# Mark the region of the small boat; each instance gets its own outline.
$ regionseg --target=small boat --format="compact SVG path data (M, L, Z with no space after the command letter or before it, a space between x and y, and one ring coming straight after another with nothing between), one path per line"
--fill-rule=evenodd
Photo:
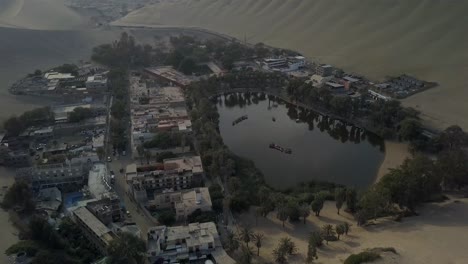
M274 116L272 119L273 122L276 122L276 118Z
M239 123L249 118L248 117L247 115L246 115L244 115L240 117L233 121L232 124L234 126Z

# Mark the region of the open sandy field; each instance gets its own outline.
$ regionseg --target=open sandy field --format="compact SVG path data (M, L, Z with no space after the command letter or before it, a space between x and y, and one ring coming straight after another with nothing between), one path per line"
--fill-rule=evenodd
M394 1L380 0L234 0L176 0L164 1L158 4L135 11L116 23L121 24L134 24L188 26L200 27L234 36L252 42L264 42L275 46L295 49L321 62L334 64L352 72L360 72L378 80L388 75L407 73L426 80L440 82L439 87L406 99L403 103L423 111L428 123L439 128L443 128L451 124L459 124L468 130L468 105L464 102L468 96L467 81L464 75L468 67L467 61L468 55L468 32L466 10L468 10L468 1L464 0L451 1L429 0L398 0Z
M272 251L281 237L289 236L298 246L299 253L291 258L289 263L304 263L305 255L307 251L307 240L311 231L317 230L324 224L337 224L347 221L353 224L350 234L339 241L331 242L319 249L319 258L316 263L330 264L341 263L351 254L360 252L366 248L381 247L394 247L399 255L387 254L384 259L375 263L410 264L457 264L468 263L468 252L465 247L468 243L468 237L463 235L468 229L468 199L463 199L456 203L452 200L439 204L428 204L420 210L420 216L408 218L399 223L388 220L382 220L376 225L363 228L355 226L355 222L349 214L345 213L337 215L334 203L330 201L326 203L320 217L309 216L305 225L301 222L292 224L286 223L284 230L272 212L268 218L259 218L257 227L255 227L255 218L253 213L241 215L241 222L253 228L255 232L261 232L265 234L266 238L260 253L260 260L272 263Z
M72 10L66 7L63 0L0 0L0 27L8 27L28 29L50 30L81 29L86 27L89 25L89 21L82 17Z

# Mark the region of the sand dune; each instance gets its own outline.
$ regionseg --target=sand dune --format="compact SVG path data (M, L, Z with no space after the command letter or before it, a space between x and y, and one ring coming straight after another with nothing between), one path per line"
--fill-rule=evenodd
M89 23L88 20L82 17L72 10L65 6L63 0L0 0L0 27L8 27L29 29L48 30L80 29L87 27Z
M299 253L291 258L289 263L304 263L308 239L310 232L318 230L323 224L339 224L345 221L353 224L349 236L344 236L340 241L328 243L318 250L319 259L315 263L329 264L342 263L351 254L360 252L365 249L376 247L394 247L399 255L388 255L382 260L375 263L410 264L435 264L442 263L457 264L468 263L468 253L465 246L468 242L468 237L462 235L468 228L467 216L468 218L468 199L463 199L458 203L454 203L453 200L439 204L427 204L420 210L421 216L406 218L400 223L381 219L377 225L363 228L356 226L352 216L342 211L341 215L336 214L335 204L327 201L320 217L309 216L305 225L301 222L292 224L287 222L283 229L280 221L276 219L275 214L271 213L268 218L259 218L257 228L255 224L254 210L249 214L243 214L240 218L242 225L247 225L251 227L257 232L265 233L266 238L261 249L260 258L268 263L273 263L272 251L282 237L289 236L296 243Z
M362 73L378 80L388 75L408 73L424 79L439 82L439 87L404 100L405 104L422 110L428 123L440 128L453 124L459 124L468 130L468 120L464 117L468 112L468 108L464 102L468 95L468 89L463 89L467 83L464 73L468 68L468 32L466 10L468 10L468 0L451 1L429 0L308 0L200 0L196 1L182 0L167 1L135 11L115 23L132 24L186 26L202 27L244 39L245 35L250 42L263 42L276 46L296 49L319 61L335 64L351 71Z

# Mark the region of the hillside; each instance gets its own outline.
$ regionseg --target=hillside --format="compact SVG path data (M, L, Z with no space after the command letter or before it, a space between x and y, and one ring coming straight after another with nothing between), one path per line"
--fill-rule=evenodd
M65 6L63 0L0 0L0 27L8 27L28 29L49 30L78 29L86 27L89 22L84 18L83 18L72 10Z
M466 10L468 10L468 1L413 0L239 0L162 0L161 3L137 10L115 23L122 25L138 24L154 25L189 26L201 27L234 36L241 39L247 38L248 42L264 42L275 46L289 48L301 51L306 55L319 61L334 64L347 70L362 73L378 80L388 75L407 73L429 81L436 81L440 83L439 87L406 99L403 103L417 108L425 113L425 119L437 127L444 127L451 124L459 124L468 130L468 121L465 117L468 107L464 102L468 95L468 89L464 89L466 82L464 74L468 68L468 32Z

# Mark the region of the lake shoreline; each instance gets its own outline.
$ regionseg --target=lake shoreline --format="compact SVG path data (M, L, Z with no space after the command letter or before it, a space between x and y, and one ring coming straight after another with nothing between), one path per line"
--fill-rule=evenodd
M406 159L411 157L411 153L409 151L408 144L400 142L385 140L385 155L383 160L376 174L376 177L374 181L374 184L378 183L383 176L388 173L390 169L398 168Z

